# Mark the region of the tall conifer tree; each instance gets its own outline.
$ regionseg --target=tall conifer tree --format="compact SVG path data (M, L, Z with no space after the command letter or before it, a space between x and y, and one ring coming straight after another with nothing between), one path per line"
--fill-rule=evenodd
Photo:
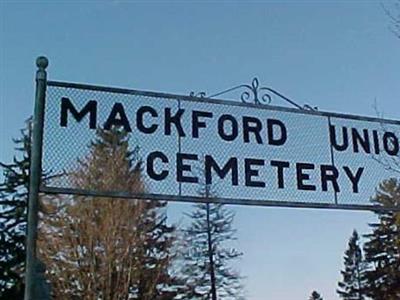
M234 217L234 213L221 204L203 203L194 205L195 210L188 214L191 220L191 223L188 228L184 230L184 244L183 265L184 263L182 275L185 282L186 290L183 299L203 300L220 299L243 299L243 291L241 283L241 276L232 268L231 263L242 255L239 251L229 246L229 242L235 240L235 231L232 225ZM215 197L209 185L204 185L199 192L204 198L211 198Z
M356 230L354 230L348 244L348 248L345 253L344 262L344 269L345 270L341 271L342 277L342 281L338 283L339 288L338 288L337 292L342 299L347 300L365 300L365 278L366 265L364 261L362 251L359 242L359 236Z
M368 283L367 292L370 297L375 300L396 300L400 299L400 213L391 211L386 211L382 210L376 212L379 222L375 223L369 225L373 231L365 236L368 240L365 244L364 249L366 261L370 267L366 272L366 278ZM400 207L400 182L396 179L389 179L380 184L379 188L373 202L384 207Z
M0 183L0 282L0 299L23 299L24 286L23 281L23 277L25 269L25 248L26 226L27 204L28 195L29 173L30 133L29 135L30 122L28 121L25 129L21 130L21 137L15 140L17 154L14 158L11 164L0 163L4 173L4 181Z

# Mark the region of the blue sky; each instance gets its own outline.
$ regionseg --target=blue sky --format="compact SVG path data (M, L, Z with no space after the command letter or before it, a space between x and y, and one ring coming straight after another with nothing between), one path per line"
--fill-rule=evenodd
M192 91L216 92L241 83L249 83L254 76L258 76L261 82L300 102L318 106L321 110L375 116L375 102L386 118L399 119L400 75L400 41L389 30L390 23L378 1L299 2L153 2L95 1L75 2L1 1L0 7L0 161L9 161L13 154L11 139L16 136L33 109L35 57L44 54L50 58L49 78L53 79L186 94ZM245 254L238 266L244 275L248 298L254 300L274 299L287 300L307 299L313 289L317 289L327 299L338 299L335 290L348 238L355 227L362 233L368 232L367 222L374 219L372 213L292 209L235 207L238 238L237 247ZM170 207L176 216L190 205L174 204Z

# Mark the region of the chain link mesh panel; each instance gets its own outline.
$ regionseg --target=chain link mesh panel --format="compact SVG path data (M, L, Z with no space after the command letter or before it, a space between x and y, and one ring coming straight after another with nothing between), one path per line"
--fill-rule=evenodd
M43 152L43 168L51 177L42 184L42 191L52 192L147 198L187 201L203 201L205 186L211 187L213 200L228 203L288 206L369 208L376 188L383 180L396 177L400 168L399 146L400 122L354 117L265 106L259 106L226 101L139 91L105 88L64 83L49 82L47 88Z

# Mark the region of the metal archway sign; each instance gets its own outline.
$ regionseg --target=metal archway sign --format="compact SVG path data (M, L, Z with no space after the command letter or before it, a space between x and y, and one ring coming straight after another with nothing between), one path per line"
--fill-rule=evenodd
M398 121L267 105L262 105L258 97L271 101L269 94L253 97L253 103L202 97L189 96L52 81L47 81L43 142L43 169L61 175L41 183L41 192L131 198L158 199L189 202L206 201L198 192L199 185L218 185L217 197L212 201L233 204L325 208L358 209L374 209L371 198L380 182L396 175L396 171L388 167L391 161L399 159L400 125ZM142 175L146 185L146 192L138 194L130 191L107 188L101 189L88 187L70 176L78 167L78 161L88 155L88 146L94 139L98 128L109 130L117 125L129 134L131 148L139 148L138 155L144 166ZM245 100L252 98L249 92Z
M209 97L205 93L181 95L46 80L47 59L41 56L37 61L38 71L33 133L28 226L27 289L31 288L30 272L35 251L34 242L36 238L38 192L45 193L193 202L213 202L246 205L360 210L400 210L400 207L381 207L370 201L377 187L383 180L398 176L400 155L400 121L318 111L308 106L301 106L271 88L261 87L255 78L251 85L241 85ZM139 149L137 154L144 166L142 174L146 189L140 193L114 188L92 188L81 183L72 176L79 167L79 161L89 155L89 146L95 137L97 128L108 130L116 126L128 132L131 148ZM218 186L217 197L210 198L201 196L198 188L202 185ZM216 99L221 96L242 89L241 101ZM277 97L296 108L271 105L272 97ZM51 174L50 179L40 182L42 169Z

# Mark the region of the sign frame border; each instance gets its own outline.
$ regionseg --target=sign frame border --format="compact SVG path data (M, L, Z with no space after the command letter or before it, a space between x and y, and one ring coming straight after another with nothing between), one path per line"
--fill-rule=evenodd
M175 195L154 194L150 193L144 194L134 194L125 192L111 191L89 191L80 189L53 187L49 187L40 185L39 189L41 193L52 194L65 194L82 196L103 197L130 199L153 200L192 203L200 203L204 202L236 205L290 208L331 209L365 211L400 211L400 206L398 209L394 207L384 207L379 205L326 203L316 203L297 201L257 200L227 198L207 199L203 197ZM220 105L225 105L260 109L272 111L280 111L298 114L310 115L326 117L328 121L332 118L338 118L350 120L374 122L382 124L400 125L400 121L375 117L361 116L356 115L294 108L265 104L245 103L232 100L183 95L168 93L105 86L97 85L48 80L45 85L51 87L69 88L112 93L153 97L199 103L206 103Z

